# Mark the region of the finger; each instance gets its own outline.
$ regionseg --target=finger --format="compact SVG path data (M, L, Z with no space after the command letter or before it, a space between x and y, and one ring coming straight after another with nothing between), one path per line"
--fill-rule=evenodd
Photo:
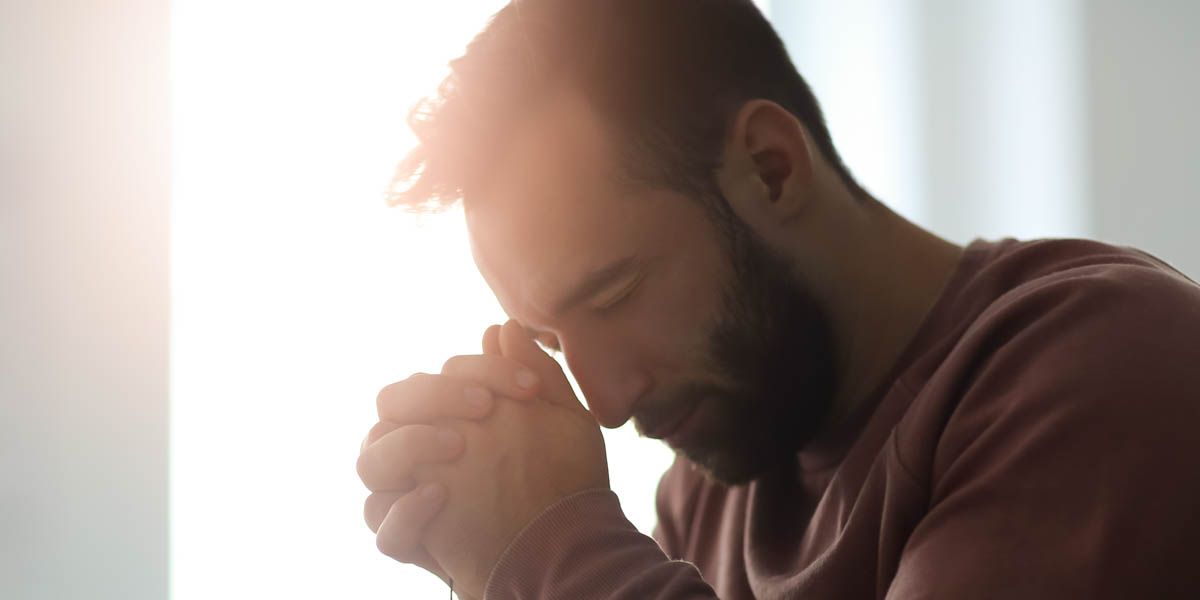
M430 520L438 513L445 503L446 491L443 485L436 483L428 483L410 493L402 495L391 504L376 531L376 541L378 549L384 554L399 561L416 564L423 559L433 564L429 565L421 564L427 569L436 565L421 546L420 541L424 530Z
M369 495L364 504L364 518L370 530L377 534L382 523L394 504L406 494L398 492L376 492ZM421 543L409 553L409 563L419 566L447 581L447 576L436 561L428 553ZM428 522L435 514L427 515L425 523L417 525L423 529ZM412 519L419 519L420 515L414 515ZM399 510L405 510L402 506Z
M461 434L454 430L426 425L409 425L395 429L368 446L361 452L357 462L358 473L365 486L372 491L404 491L413 488L412 473L417 464L436 462L445 462L458 457L463 450L465 442Z
M461 355L452 357L442 366L442 375L484 386L497 395L521 399L529 399L537 396L539 391L539 380L536 373L518 361L498 355Z
M373 533L377 533L381 524L394 503L406 494L406 492L394 491L381 491L370 493L364 503L364 519L368 527Z
M380 421L371 428L360 446L360 454L370 445L388 433L400 427L399 423L388 421Z
M550 402L567 406L578 406L582 408L562 370L561 366L529 337L522 326L516 320L510 320L501 327L499 340L504 356L527 366L537 372L542 381L542 397Z
M483 353L487 355L501 355L501 350L499 340L501 325L490 325L485 331L483 338Z
M480 419L490 414L494 398L485 386L471 384L440 375L417 373L404 380L384 387L377 396L377 411L381 421L390 421L402 425L431 422L438 418L453 417L472 419Z

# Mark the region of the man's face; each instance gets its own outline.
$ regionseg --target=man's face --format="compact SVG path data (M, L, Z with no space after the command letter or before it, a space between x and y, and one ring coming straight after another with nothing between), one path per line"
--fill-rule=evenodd
M825 312L798 283L787 262L738 222L727 228L716 228L714 218L698 201L670 191L616 185L617 163L599 122L584 104L569 96L555 99L514 137L484 190L466 190L466 214L476 263L504 308L545 345L560 348L594 416L605 427L616 427L631 419L641 434L662 439L716 479L729 484L745 483L792 454L815 434L833 398L832 342Z

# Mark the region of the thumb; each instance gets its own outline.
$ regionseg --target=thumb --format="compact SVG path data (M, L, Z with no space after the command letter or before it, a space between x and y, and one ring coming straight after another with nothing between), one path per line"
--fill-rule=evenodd
M522 364L533 370L541 380L542 398L553 404L571 407L577 407L586 410L578 400L559 364L533 341L521 325L515 320L510 320L499 329L499 345L503 356Z

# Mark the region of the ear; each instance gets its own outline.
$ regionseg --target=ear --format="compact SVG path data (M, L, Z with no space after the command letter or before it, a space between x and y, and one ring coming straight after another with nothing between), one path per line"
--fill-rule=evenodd
M733 212L755 229L789 221L801 213L814 194L814 152L805 129L796 117L779 105L768 100L758 99L745 103L736 114L726 135L722 165L718 172L718 181Z

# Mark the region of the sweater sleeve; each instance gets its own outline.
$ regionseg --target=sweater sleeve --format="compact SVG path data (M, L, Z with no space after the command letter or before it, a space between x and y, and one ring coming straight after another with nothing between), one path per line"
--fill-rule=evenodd
M624 516L616 495L608 489L594 489L576 493L549 507L515 537L492 570L485 591L484 600L669 600L714 599L716 595L693 564L668 558L653 539L640 533Z
M1200 581L1193 559L1200 540L1200 456L1194 451L1200 426L1200 289L1144 268L1065 280L1024 294L980 326L978 361L929 461L907 459L913 474L931 489L929 510L908 539L886 599L907 600L946 598L1089 598L1193 598Z

